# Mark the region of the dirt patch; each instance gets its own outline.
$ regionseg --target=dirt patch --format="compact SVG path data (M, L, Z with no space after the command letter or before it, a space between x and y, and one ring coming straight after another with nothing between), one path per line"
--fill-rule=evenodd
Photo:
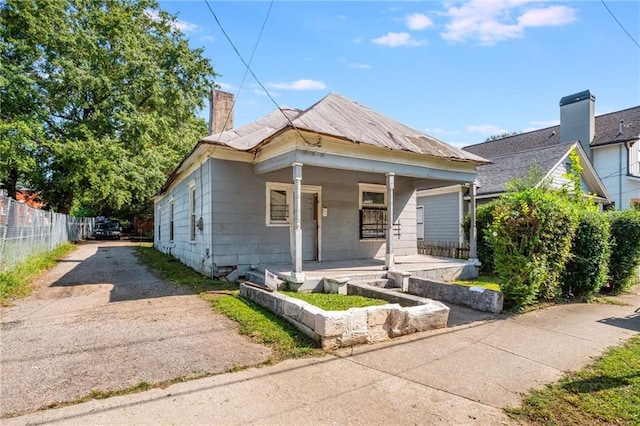
M57 402L73 400L96 391L118 390L137 385L141 382L156 383L184 376L219 373L235 367L255 364L266 360L271 354L271 349L253 343L247 338L238 334L236 323L212 311L211 306L190 291L159 279L136 261L133 242L118 241L114 242L92 242L83 245L38 281L39 287L29 298L14 302L14 306L0 308L2 341L0 357L0 416L37 409Z

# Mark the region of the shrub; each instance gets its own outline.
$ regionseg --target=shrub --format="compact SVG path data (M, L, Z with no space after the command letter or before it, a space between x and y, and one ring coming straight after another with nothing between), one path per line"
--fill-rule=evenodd
M610 228L608 218L604 213L583 210L579 217L577 227L571 245L571 257L567 263L562 274L562 289L563 293L588 300L606 284L610 254Z
M494 253L495 272L504 280L502 288L507 306L532 304L536 299L552 299L560 293L560 276L570 255L571 242L577 223L576 211L570 202L560 195L537 188L528 188L519 192L506 195L497 203L493 212L493 220L487 236L490 240Z
M492 273L494 269L493 254L493 249L491 245L490 239L487 238L486 233L488 233L490 225L493 219L492 214L499 200L495 200L489 203L478 205L476 212L477 242L477 251L478 259L481 263L480 272ZM468 212L465 216L463 225L465 236L468 241L470 240L470 215Z
M628 288L633 282L634 269L640 262L640 211L616 211L609 214L610 225L611 229L611 255L609 263L609 276L610 278L608 290L614 293L618 293Z

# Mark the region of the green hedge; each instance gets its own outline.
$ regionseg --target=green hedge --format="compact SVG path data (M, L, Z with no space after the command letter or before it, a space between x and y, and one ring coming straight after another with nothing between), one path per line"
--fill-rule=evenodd
M521 191L503 196L493 211L493 220L487 236L493 248L495 271L503 280L502 289L507 307L530 304L539 299L553 299L561 292L560 277L566 263L569 259L572 239L577 223L577 213L570 201L558 194L537 188L529 188Z
M587 300L591 299L607 282L608 266L610 255L610 228L607 216L603 213L591 211L582 211L579 217L577 228L572 240L571 257L567 263L562 274L562 290L564 294Z
M618 211L609 213L609 217L611 232L611 255L609 263L609 276L610 278L608 290L614 293L618 293L626 289L633 284L634 280L635 267L640 263L640 211Z
M485 204L481 204L477 206L476 215L477 239L477 251L478 259L481 263L480 272L493 273L494 268L493 255L493 249L489 240L485 234L489 231L489 227L492 221L492 214L495 207L499 200L495 200ZM464 220L463 227L467 241L470 241L470 214L466 213Z

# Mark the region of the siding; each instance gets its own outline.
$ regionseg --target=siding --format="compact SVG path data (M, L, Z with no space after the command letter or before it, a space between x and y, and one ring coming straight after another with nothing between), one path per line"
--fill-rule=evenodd
M459 210L459 202L460 192L449 193L425 196L418 199L418 205L424 206L424 239L428 241L459 242L461 233L461 221Z
M615 204L617 210L630 210L631 199L636 198L640 198L640 178L636 178L627 176L628 156L627 150L620 144L598 148L592 150L594 168L595 168L606 188L612 200Z
M213 268L211 256L211 201L210 168L207 161L179 183L155 203L154 210L156 231L154 235L154 247L162 252L171 254L190 267L203 274L209 276L213 275ZM195 241L190 241L190 226L189 191L191 184L194 184L196 195L196 220L202 217L203 227L202 231L196 229ZM172 199L174 204L174 240L170 241L169 206Z

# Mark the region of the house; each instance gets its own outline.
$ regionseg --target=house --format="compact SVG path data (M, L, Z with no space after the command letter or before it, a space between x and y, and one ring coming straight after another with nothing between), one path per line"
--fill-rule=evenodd
M489 159L492 163L478 166L477 203L490 201L504 193L506 183L515 178L525 178L534 165L542 172L539 184L548 181L552 187L558 188L568 183L564 175L570 167L569 152L576 149L583 169L582 190L593 195L595 200L605 206L623 210L640 207L640 106L594 117L595 98L589 90L561 98L560 104L560 125L468 146L464 150ZM418 226L418 234L423 233L423 239L431 241L449 241L462 242L463 236L461 225L466 208L467 188L458 184L448 187L418 192L418 208L424 211L423 230Z
M386 269L393 269L395 256L416 254L416 188L471 184L476 180L476 166L487 162L477 155L458 149L374 111L337 93L331 93L306 110L281 107L259 120L237 128L232 128L232 95L216 91L212 95L212 134L199 141L191 152L174 171L154 198L155 222L154 245L157 249L175 256L188 265L204 274L217 277L235 271L242 276L253 264L288 263L292 265L291 281L300 282L304 280L303 262L384 258Z

